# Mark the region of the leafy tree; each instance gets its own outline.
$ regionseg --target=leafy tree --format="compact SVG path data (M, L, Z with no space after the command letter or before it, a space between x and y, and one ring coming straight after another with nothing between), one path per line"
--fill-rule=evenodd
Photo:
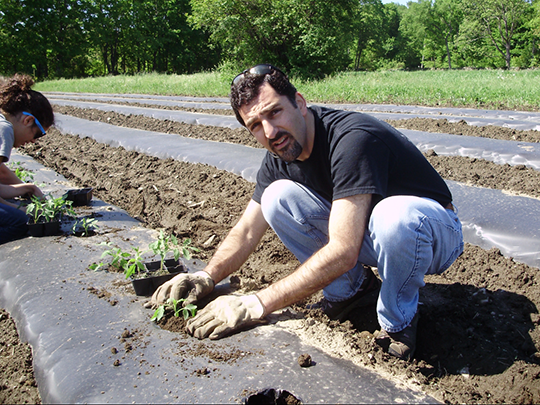
M538 46L540 42L540 0L535 0L532 4L529 17L525 25L528 29L530 34L531 56L531 65L538 66L540 65L540 59L538 53Z
M186 20L190 10L189 0L89 0L91 10L88 24L92 33L92 47L98 51L105 74L130 73L152 71L182 73L188 73L216 66L220 52L212 51L207 44L207 36L204 32L192 29Z
M417 68L420 62L420 48L417 43L403 27L403 22L407 14L409 9L405 6L392 3L387 3L384 8L386 17L385 24L387 27L387 39L384 44L385 53L384 56L385 59L401 65L406 68ZM414 3L408 2L409 6Z
M335 1L319 0L251 0L247 2L239 0L191 0L192 14L189 20L196 27L210 32L210 41L222 49L224 60L240 66L247 66L262 62L271 62L287 70L292 74L310 77L319 77L347 67L351 59L348 53L349 46L352 42L352 27L354 14L357 4L354 0L339 0Z
M425 49L426 42L434 45L438 47L444 45L446 52L446 57L449 69L452 69L452 58L453 42L459 31L459 27L463 18L461 0L419 0L419 3L411 3L407 15L410 21L410 24L416 26L416 33L422 40L422 47Z
M408 7L392 3L382 4L380 0L362 0L355 20L355 30L356 36L354 49L355 51L354 70L364 69L371 70L382 68L402 68L417 67L420 53L413 48L407 32L401 30L401 21Z
M119 74L119 61L122 53L121 49L127 38L127 32L130 28L130 15L132 14L131 5L129 0L116 0L112 1L104 0L90 0L88 7L89 11L87 27L92 34L91 37L92 46L98 50L104 70L103 74Z
M476 28L483 32L489 42L503 58L507 69L511 68L511 53L513 46L514 36L518 27L521 25L523 14L529 6L528 0L463 0L466 14L473 33Z
M84 67L87 62L86 51L86 35L83 29L84 5L81 1L77 2L66 0L27 0L23 2L15 0L0 0L0 36L3 40L0 51L2 71L6 74L21 72L32 74L38 78L67 77L74 77L84 74Z
M48 34L43 37L47 46L49 66L49 77L67 77L67 78L84 76L86 65L88 61L87 56L87 37L83 27L85 17L86 5L84 1L62 0L49 0L48 4L42 0L35 1L42 7L35 16L38 21L44 17L44 32Z
M382 44L388 37L386 29L384 7L380 0L361 0L354 23L356 36L356 44L354 64L354 70L358 70L362 67L366 67L366 60L363 61L363 53L368 49L375 53L382 55Z
M135 0L134 9L135 27L137 27L137 38L131 48L137 50L135 57L142 61L146 66L147 70L178 73L195 71L207 68L212 68L218 61L219 52L211 51L208 46L208 37L203 31L194 29L187 23L187 15L192 11L188 0Z

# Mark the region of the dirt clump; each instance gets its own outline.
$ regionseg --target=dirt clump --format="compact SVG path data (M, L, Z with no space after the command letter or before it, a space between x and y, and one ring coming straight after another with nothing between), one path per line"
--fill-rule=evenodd
M313 365L311 355L310 355L306 353L305 354L301 354L298 358L297 361L300 367L309 367Z

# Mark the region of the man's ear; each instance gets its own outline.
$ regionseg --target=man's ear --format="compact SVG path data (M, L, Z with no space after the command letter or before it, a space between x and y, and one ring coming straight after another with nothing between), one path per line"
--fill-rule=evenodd
M307 103L304 97L298 92L297 91L295 98L296 104L297 102L297 107L301 109L303 116L307 111Z

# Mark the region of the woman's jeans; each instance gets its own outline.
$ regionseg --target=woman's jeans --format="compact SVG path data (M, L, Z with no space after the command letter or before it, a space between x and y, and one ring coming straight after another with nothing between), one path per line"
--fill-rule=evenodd
M27 233L27 223L28 217L23 211L4 204L0 203L0 244L24 237Z
M323 293L327 300L337 302L350 298L359 290L365 277L364 264L376 268L383 281L377 304L378 319L382 328L389 332L399 332L409 325L417 310L420 288L424 286L424 275L429 274L439 274L448 268L463 251L463 240L461 224L455 212L444 208L434 200L412 196L393 196L381 200L373 209L364 238L357 265L324 288ZM261 206L265 218L287 248L303 263L328 242L328 224L331 204L309 189L302 185L289 180L278 180L267 187L262 197Z

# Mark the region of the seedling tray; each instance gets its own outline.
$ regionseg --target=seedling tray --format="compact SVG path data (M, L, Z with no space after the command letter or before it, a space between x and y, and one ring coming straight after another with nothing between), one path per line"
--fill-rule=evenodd
M28 223L28 231L31 236L36 237L54 236L60 233L60 221L51 221L53 222L39 223Z
M89 187L90 188L76 189L71 189L66 192L65 196L66 200L73 202L72 206L81 206L88 205L92 199L93 188Z
M132 285L136 295L139 296L151 296L157 289L157 288L177 275L181 273L186 273L187 271L184 265L177 260L169 259L165 261L165 266L169 274L158 275L158 276L151 274L160 269L160 261L148 262L144 264L147 269L147 277L132 280Z

